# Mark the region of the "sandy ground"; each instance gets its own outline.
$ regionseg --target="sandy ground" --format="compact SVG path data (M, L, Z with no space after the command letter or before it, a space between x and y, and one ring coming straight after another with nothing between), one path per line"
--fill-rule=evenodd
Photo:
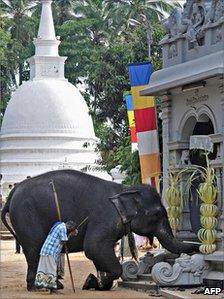
M72 270L75 282L76 293L73 293L69 274L66 264L66 269L65 278L63 282L65 289L61 291L61 295L51 295L45 292L35 293L27 292L26 287L26 262L23 254L15 254L15 246L14 241L1 241L1 257L0 280L0 298L8 299L15 298L49 298L51 297L58 298L125 298L129 299L136 298L153 298L143 292L138 292L117 287L110 291L103 292L95 291L82 291L81 289L84 282L89 273L95 273L95 269L91 261L86 258L83 253L69 254L70 258Z

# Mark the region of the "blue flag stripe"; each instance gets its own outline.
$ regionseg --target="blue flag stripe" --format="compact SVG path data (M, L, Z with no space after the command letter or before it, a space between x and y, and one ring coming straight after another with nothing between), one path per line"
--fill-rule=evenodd
M135 110L134 109L132 97L132 95L126 95L125 97L127 109L129 111Z
M131 86L140 86L145 85L149 83L152 72L153 72L152 65L150 62L146 62L144 63L137 63L129 64L128 67L130 82Z

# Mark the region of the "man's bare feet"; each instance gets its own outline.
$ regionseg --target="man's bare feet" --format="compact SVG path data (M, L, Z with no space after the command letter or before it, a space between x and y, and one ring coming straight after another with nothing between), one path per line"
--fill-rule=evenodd
M62 294L59 290L55 289L51 289L50 292L50 294Z

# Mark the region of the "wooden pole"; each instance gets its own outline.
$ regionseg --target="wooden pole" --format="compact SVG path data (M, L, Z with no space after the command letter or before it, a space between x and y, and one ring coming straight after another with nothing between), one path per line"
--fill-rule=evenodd
M58 196L57 194L53 180L50 183L51 187L52 186L54 197L56 207L59 220L60 221L62 221L61 213L60 208ZM68 252L67 244L65 242L64 246L67 260L70 276L72 285L72 287L75 294L75 289L73 277L72 273L71 268Z

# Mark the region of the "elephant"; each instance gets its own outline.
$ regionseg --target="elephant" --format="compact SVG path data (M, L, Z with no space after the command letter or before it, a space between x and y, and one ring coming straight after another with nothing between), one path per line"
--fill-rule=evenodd
M79 224L88 216L87 221L80 227L78 236L70 238L67 245L69 252L75 252L84 251L86 257L94 263L97 273L97 277L90 273L82 289L110 290L114 281L122 275L122 267L114 251L115 243L129 232L148 237L152 240L155 235L164 248L176 254L197 252L199 246L195 244L184 243L174 238L168 219L166 211L162 203L161 198L154 188L149 185L126 186L113 182L104 180L79 171L68 169L63 169L49 172L27 179L17 184L10 194L1 215L2 221L22 246L28 266L27 273L27 289L30 291L34 290L34 282L38 264L40 250L53 223L58 219L51 183L52 179L60 202L62 221L72 220ZM8 212L13 230L5 218Z

